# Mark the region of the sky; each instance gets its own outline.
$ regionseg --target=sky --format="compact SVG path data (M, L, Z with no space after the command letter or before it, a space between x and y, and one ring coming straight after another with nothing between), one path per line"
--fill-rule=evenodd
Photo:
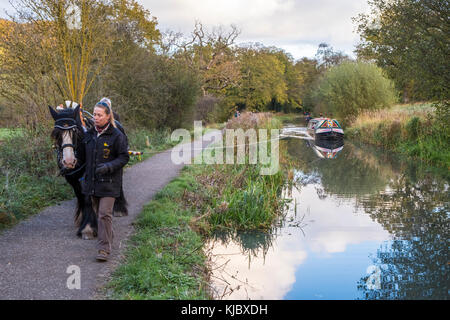
M331 45L335 50L344 52L354 58L353 50L359 39L356 28L351 19L361 13L368 13L369 7L366 0L223 0L141 0L137 1L150 11L151 15L157 18L159 29L164 32L168 30L181 33L187 36L194 30L195 21L199 21L208 29L220 26L227 28L233 23L242 31L236 43L259 42L266 46L276 46L292 54L295 59L314 56L320 43L325 42ZM4 16L3 12L5 8L11 10L8 0L0 0L0 16Z

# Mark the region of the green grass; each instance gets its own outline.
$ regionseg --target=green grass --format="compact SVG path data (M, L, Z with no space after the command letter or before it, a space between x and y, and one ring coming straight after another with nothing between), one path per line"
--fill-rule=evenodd
M67 200L73 197L73 192L70 186L62 179L53 175L39 178L26 174L19 174L8 171L4 172L0 177L0 230L13 225L22 220L41 211L43 207L53 205L63 200Z
M135 223L136 231L135 235L130 239L123 263L114 273L111 280L105 288L107 297L113 299L209 299L207 273L205 267L206 257L202 251L203 243L201 236L190 228L190 222L196 211L181 206L183 193L187 190L193 192L199 187L191 174L187 174L185 169L184 174L171 182L156 195L155 199L145 207Z

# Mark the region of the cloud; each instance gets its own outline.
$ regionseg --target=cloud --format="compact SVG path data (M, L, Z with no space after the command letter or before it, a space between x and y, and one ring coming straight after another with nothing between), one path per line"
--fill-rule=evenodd
M280 300L290 291L296 280L295 274L297 267L303 263L307 258L307 254L298 243L299 233L296 237L280 237L277 240L264 256L260 251L258 256L248 255L242 254L239 245L232 241L226 244L226 245L212 242L207 245L213 248L212 266L213 270L213 285L219 296L226 292L223 299L235 299L239 300L246 299L261 299Z
M260 42L268 46L274 45L283 48L298 58L304 55L313 56L319 43L326 42L332 45L336 49L351 54L359 38L355 31L351 18L361 13L368 11L369 7L365 0L269 0L249 0L245 1L233 0L227 1L205 0L169 0L164 2L153 0L144 0L140 2L159 20L159 27L163 30L167 29L188 34L192 31L195 21L199 20L206 26L228 25L235 24L243 31L237 41L244 42ZM311 47L315 47L314 52Z
M12 13L13 11L13 9L9 2L9 0L0 0L0 18L5 18L8 16L5 13L5 9L8 13Z

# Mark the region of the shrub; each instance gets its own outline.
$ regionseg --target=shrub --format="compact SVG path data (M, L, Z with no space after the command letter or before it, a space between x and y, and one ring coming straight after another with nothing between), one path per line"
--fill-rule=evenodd
M414 141L417 140L418 137L421 124L421 121L419 117L415 116L414 116L407 122L405 127L407 136L407 138Z
M388 107L396 101L396 94L394 88L393 82L385 77L381 69L373 64L358 62L346 62L338 66L332 68L325 73L314 93L316 104L322 106L325 112L331 113L345 123L347 123L355 118L362 110L374 110Z
M57 175L59 171L56 162L56 158L53 151L49 131L42 127L41 129L36 131L20 130L20 134L14 134L0 145L0 229L14 224L30 215L38 212L46 206L54 204L59 201L72 198L74 194L69 184L61 177Z

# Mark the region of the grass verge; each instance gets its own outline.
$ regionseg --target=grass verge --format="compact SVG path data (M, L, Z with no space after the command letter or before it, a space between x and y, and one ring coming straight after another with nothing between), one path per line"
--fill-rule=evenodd
M203 251L204 241L214 230L233 229L268 229L278 215L282 202L279 198L282 185L282 173L272 176L257 176L257 169L244 165L235 166L229 165L214 166L206 165L192 165L183 169L181 175L161 190L149 204L145 206L135 223L135 233L128 242L124 259L105 288L106 298L114 299L211 299L211 291L209 285L209 271L207 265L208 258Z
M171 182L155 196L154 200L147 204L134 224L136 229L135 235L129 240L123 263L114 273L106 288L106 297L113 299L208 299L208 283L206 275L205 262L206 258L202 251L203 243L201 236L190 227L190 221L195 215L195 211L182 206L182 198L185 190L194 191L199 187L192 174L187 174L188 169L184 169L182 175Z
M129 241L123 264L118 267L106 288L107 297L113 299L204 299L208 298L208 291L205 264L206 258L202 250L203 242L199 234L192 230L189 224L196 212L181 205L183 194L186 190L194 191L198 186L192 175L183 170L183 174L171 182L155 196L154 200L145 206L135 223L136 233Z
M420 104L400 105L394 106L393 108L379 111L362 113L346 130L346 136L351 138L351 139L383 147L383 148L404 154L411 158L416 159L426 164L450 169L450 133L448 125L448 119L442 119L436 116L434 108L431 103L418 103Z

